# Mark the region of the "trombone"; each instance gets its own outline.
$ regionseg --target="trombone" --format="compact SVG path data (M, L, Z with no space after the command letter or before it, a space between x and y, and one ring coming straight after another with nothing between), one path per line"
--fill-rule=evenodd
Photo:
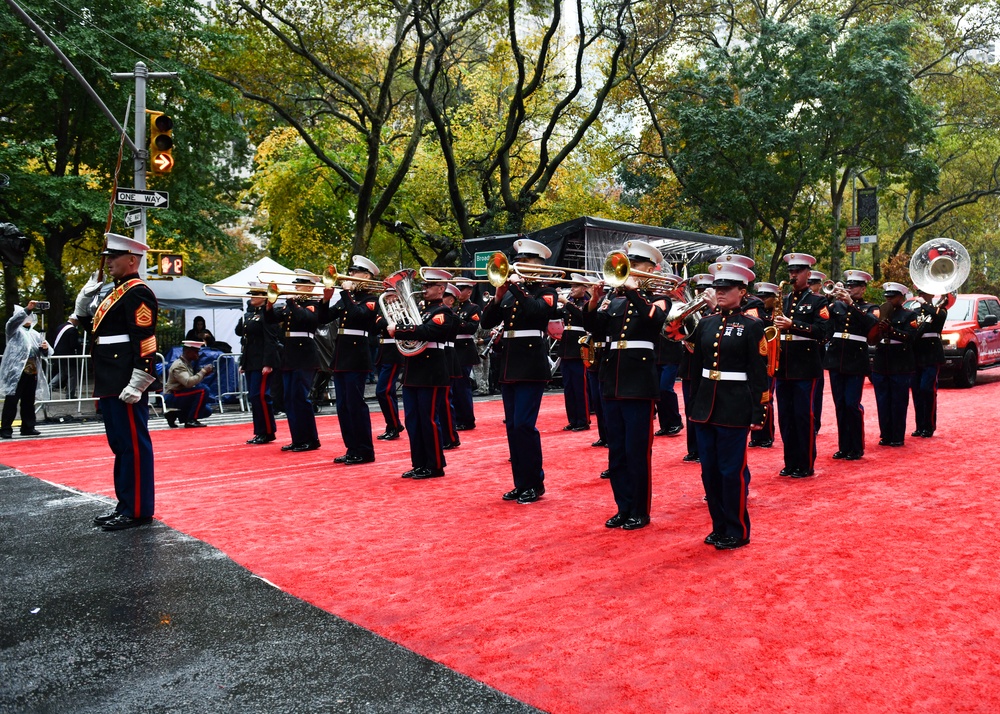
M613 251L608 254L603 265L602 274L605 285L616 289L623 286L631 275L644 282L644 288L660 292L667 293L676 289L684 281L678 281L656 273L632 270L628 256L622 251Z
M338 273L335 265L329 265L320 276L314 273L298 273L266 272L258 274L258 278L263 282L284 287L304 284L283 281L282 278L294 276L310 279L315 284L322 284L324 288L333 289L339 282L353 282L352 290L357 289L364 289L371 292L380 292L385 290L384 281L375 279L364 279ZM270 276L266 280L264 276ZM272 276L278 276L277 280Z
M487 262L486 268L487 278L470 280L464 282L483 283L489 283L495 287L499 287L508 281L512 275L517 275L527 281L539 281L549 283L557 283L574 284L578 282L564 277L570 269L554 266L541 265L519 262L512 264L501 250L492 254ZM433 269L429 267L421 267L419 272L421 279L425 282L452 282L441 278L426 277L425 271ZM455 268L444 268L450 272L462 272L479 270L474 267L459 267Z

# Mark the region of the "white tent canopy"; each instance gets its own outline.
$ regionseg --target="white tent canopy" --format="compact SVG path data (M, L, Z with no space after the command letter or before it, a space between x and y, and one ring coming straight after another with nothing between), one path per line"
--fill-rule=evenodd
M210 295L218 294L220 298L234 296L244 298L251 282L259 282L258 277L259 273L291 273L292 271L270 258L265 256L253 264L217 282L218 285L227 286L222 288L215 288L209 285Z

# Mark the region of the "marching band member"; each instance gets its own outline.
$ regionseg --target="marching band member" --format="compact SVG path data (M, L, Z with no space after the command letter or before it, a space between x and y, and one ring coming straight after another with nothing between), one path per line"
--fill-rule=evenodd
M449 333L445 339L445 354L449 370L449 382L447 387L439 392L439 415L443 437L443 450L449 450L456 448L461 445L456 425L454 398L454 383L462 374L458 361L455 343L457 338L458 322L458 317L454 307L460 292L453 284L446 284L442 300L443 306L450 311L453 318L449 323Z
M368 281L379 275L379 269L372 261L362 255L354 255L346 274L359 281L343 280L339 300L331 306L327 306L333 294L333 288L325 288L319 311L319 324L340 320L336 347L330 367L333 374L338 422L347 451L332 461L348 465L371 463L375 460L369 407L364 398L365 385L372 370L372 357L368 337L375 331L377 312L377 299L370 289Z
M582 308L589 300L588 289L591 283L586 277L578 273L571 273L570 279L574 281L570 286L568 298L559 297L559 306L555 315L563 321L562 335L558 349L562 378L564 399L568 422L563 430L572 431L590 430L590 412L588 394L586 368L584 364L580 339L586 337L587 332L583 325L584 319Z
M154 461L152 445L148 430L148 388L156 381L154 366L157 348L155 332L158 309L157 301L151 289L139 278L138 271L141 259L148 248L144 243L108 232L105 251L107 273L114 279L114 288L99 305L93 319L94 397L99 399L108 441L114 455L114 483L118 502L113 512L94 518L94 524L107 531L123 530L149 523L154 513Z
M946 305L934 305L933 296L914 286L913 290L919 305L915 311L919 325L919 335L913 345L916 367L911 386L916 422L916 430L910 435L927 438L932 437L936 429L937 403L937 390L940 368L945 361L941 332L947 319L948 311Z
M479 353L475 341L481 318L482 308L470 299L475 285L466 278L460 278L453 283L459 291L459 295L456 308L457 319L456 356L462 376L452 382L456 427L457 431L473 430L476 425L471 377L474 367L480 363Z
M822 370L821 340L825 339L829 314L825 298L810 291L807 285L811 267L817 261L813 256L802 253L791 253L782 257L788 268L792 292L784 298L783 314L773 318L774 326L780 330L780 358L776 378L776 396L779 428L783 442L784 465L779 475L802 478L814 475L816 426L814 408L818 377Z
M654 300L651 291L641 287L636 276L630 275L621 289L605 303L599 295L592 296L585 309L587 325L594 333L609 334L610 342L601 377L609 452L609 467L611 484L618 510L605 524L607 528L640 529L649 524L651 501L651 463L654 404L659 395L659 383L654 354L655 342L666 318L666 300ZM644 241L627 241L622 249L628 257L632 271L651 272L663 260L659 251Z
M377 372L376 397L386 424L385 431L376 437L379 440L396 440L404 429L399 412L397 392L397 384L405 361L398 348L394 339L388 335L388 324L382 315L378 314L376 320L377 329L379 336L379 346L375 362Z
M250 283L248 308L235 329L236 334L243 339L239 367L246 376L248 395L253 420L254 436L245 443L254 445L273 442L276 437L276 425L270 388L272 376L279 365L279 348L276 325L265 322L266 286L260 283Z
M503 401L514 488L503 495L504 500L525 504L537 501L545 492L541 442L536 423L545 387L552 375L547 352L546 330L556 306L556 290L538 280L524 280L515 273L496 290L494 299L483 311L482 324L488 328L503 324L500 352L493 358L499 361L498 372ZM528 239L517 239L513 244L516 252L514 262L542 265L551 255L550 249L540 242Z
M824 367L829 370L831 390L835 407L838 430L838 450L833 455L833 459L856 460L864 455L864 408L862 402L862 394L865 377L870 371L867 336L878 320L872 313L876 307L864 300L864 294L872 275L860 270L847 270L844 274L845 288L834 292L834 301L829 308L830 315L829 328L830 339L824 358Z
M309 278L300 277L292 280L298 295L290 295L283 306L275 308L271 302L265 304L265 321L269 324L277 324L282 345L281 359L283 398L291 442L281 447L282 451L304 452L320 448L314 410L309 395L316 372L320 365L320 357L315 341L315 333L319 323L317 314L318 302L311 299L315 281Z
M909 405L909 389L916 366L913 350L913 342L917 339L918 327L916 314L904 307L906 286L895 282L883 283L884 295L890 314L883 314L887 308L885 304L876 311L879 320L876 329L878 340L872 365L871 381L875 391L880 431L879 446L904 446L907 410Z
M689 417L690 412L691 380L694 367L691 361L691 346L689 340L682 343L685 347L681 357L678 373L681 380L682 395L685 411L687 452L681 461L688 462L699 462L700 458L698 449L697 438ZM710 274L703 273L692 276L690 280L695 298L712 286L715 278Z
M779 286L775 284L766 282L754 282L754 289L756 296L761 300L762 306L748 308L744 313L761 319L765 328L773 326L773 310L775 303L779 298ZM748 447L772 448L775 434L774 405L774 379L772 375L768 377L769 395L764 424L762 429L751 431Z
M734 549L746 545L750 539L750 520L747 505L750 476L747 460L747 437L750 430L759 430L763 424L769 396L767 373L768 348L762 320L742 314L741 304L755 273L737 262L714 263L709 269L714 275L717 311L701 320L692 337L691 419L696 431L707 504L712 521L712 531L704 541L720 550Z
M446 282L452 276L446 270L426 270L423 291L424 304L421 324L406 328L390 322L387 328L389 335L398 340L418 340L427 342L426 348L419 354L406 356L402 391L406 426L410 447L412 468L402 474L403 478L419 480L444 476L445 460L439 411L440 393L447 389L450 379L450 372L443 345L452 333L455 317L442 303Z

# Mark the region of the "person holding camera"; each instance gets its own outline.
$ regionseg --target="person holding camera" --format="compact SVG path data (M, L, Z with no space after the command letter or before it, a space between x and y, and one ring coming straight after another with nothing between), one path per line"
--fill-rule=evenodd
M41 357L48 355L49 345L42 335L32 329L34 322L32 313L38 303L31 301L25 307L15 306L13 315L6 324L6 336L7 344L0 366L0 390L5 397L0 422L0 438L8 439L13 438L13 423L19 404L21 417L20 434L24 436L36 436L41 434L36 429L35 407L36 391L40 388L45 389L45 381L39 382L38 377L41 367Z

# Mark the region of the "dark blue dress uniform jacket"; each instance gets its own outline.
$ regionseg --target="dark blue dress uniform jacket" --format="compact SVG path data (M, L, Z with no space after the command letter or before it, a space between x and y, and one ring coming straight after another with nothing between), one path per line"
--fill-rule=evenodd
M240 357L240 367L246 371L259 371L266 366L276 370L280 365L278 341L276 324L265 322L265 306L249 307L244 316L236 326L235 331L237 335L242 337L243 347Z
M623 293L612 296L610 301L599 306L596 312L586 311L588 329L596 334L606 335L609 341L600 375L602 397L606 399L657 399L659 395L659 379L654 349L666 316L666 302L632 289L626 289ZM650 349L611 349L616 343L645 341L651 344Z
M917 367L925 367L945 363L945 358L941 333L947 320L947 309L927 304L921 304L915 311L919 325L919 334L913 346L915 359Z
M915 372L916 368L913 346L918 334L918 325L917 316L913 311L900 307L893 311L887 331L880 333L880 338L876 344L872 367L873 371L883 374L903 374Z
M354 292L343 290L339 299L333 306L321 305L318 313L319 323L324 324L339 319L340 325L337 340L337 346L330 367L332 371L372 371L372 360L369 340L376 330L376 321L379 315L376 296L362 291ZM344 330L360 331L367 334L344 334Z
M475 343L475 339L481 319L482 309L479 305L470 300L461 304L456 310L457 318L456 330L458 335L455 346L457 359L460 366L476 365L480 363L479 353ZM462 337L466 335L470 337Z
M587 334L582 306L589 302L585 297L576 302L571 299L556 311L557 318L561 318L564 324L564 332L558 348L558 353L561 359L581 359L581 346L579 340ZM582 328L580 329L565 329L567 328Z
M785 296L783 306L784 315L794 320L791 328L783 331L779 338L780 354L778 370L775 376L780 379L814 379L820 377L823 371L822 357L823 359L822 343L828 338L828 322L829 312L827 298L805 289L800 292ZM793 337L805 337L811 339L797 340Z
M284 306L270 309L265 312L265 318L268 323L275 323L279 325L278 338L282 345L282 370L316 370L320 368L320 356L313 337L292 336L291 333L309 333L314 335L319 323L316 311L320 305L315 301L308 301L288 300Z
M95 373L94 397L118 397L123 389L129 384L133 369L138 369L155 376L154 365L157 349L155 331L158 309L157 301L151 289L141 281L121 294L101 317L93 333L96 338L92 351ZM100 345L100 336L128 335L128 341ZM116 282L112 292L119 291L131 280L138 280L138 274L133 274Z
M873 312L876 306L862 301L856 301L850 306L843 302L837 301L829 305L829 338L823 364L824 368L844 374L859 375L866 375L870 373L870 362L867 335L877 322Z
M407 357L406 361L403 385L409 387L439 387L448 386L450 382L450 368L443 345L454 329L455 316L452 310L439 301L428 304L422 316L424 321L419 325L405 328L397 327L395 335L397 340L419 340L434 344L415 356Z
M764 425L769 397L769 381L767 373L767 360L768 348L764 334L764 325L761 320L745 315L738 309L713 314L701 320L692 338L694 349L691 359L691 421L721 426L746 428L752 425ZM703 376L703 370L746 374L746 379L726 380Z
M493 300L483 311L482 324L486 329L504 323L504 332L528 330L535 331L541 336L519 337L508 337L501 335L502 348L499 353L499 382L538 381L548 382L551 378L551 370L548 360L548 343L546 339L548 324L555 317L556 292L554 288L536 283L522 287L522 284L510 283L507 291L500 301Z

